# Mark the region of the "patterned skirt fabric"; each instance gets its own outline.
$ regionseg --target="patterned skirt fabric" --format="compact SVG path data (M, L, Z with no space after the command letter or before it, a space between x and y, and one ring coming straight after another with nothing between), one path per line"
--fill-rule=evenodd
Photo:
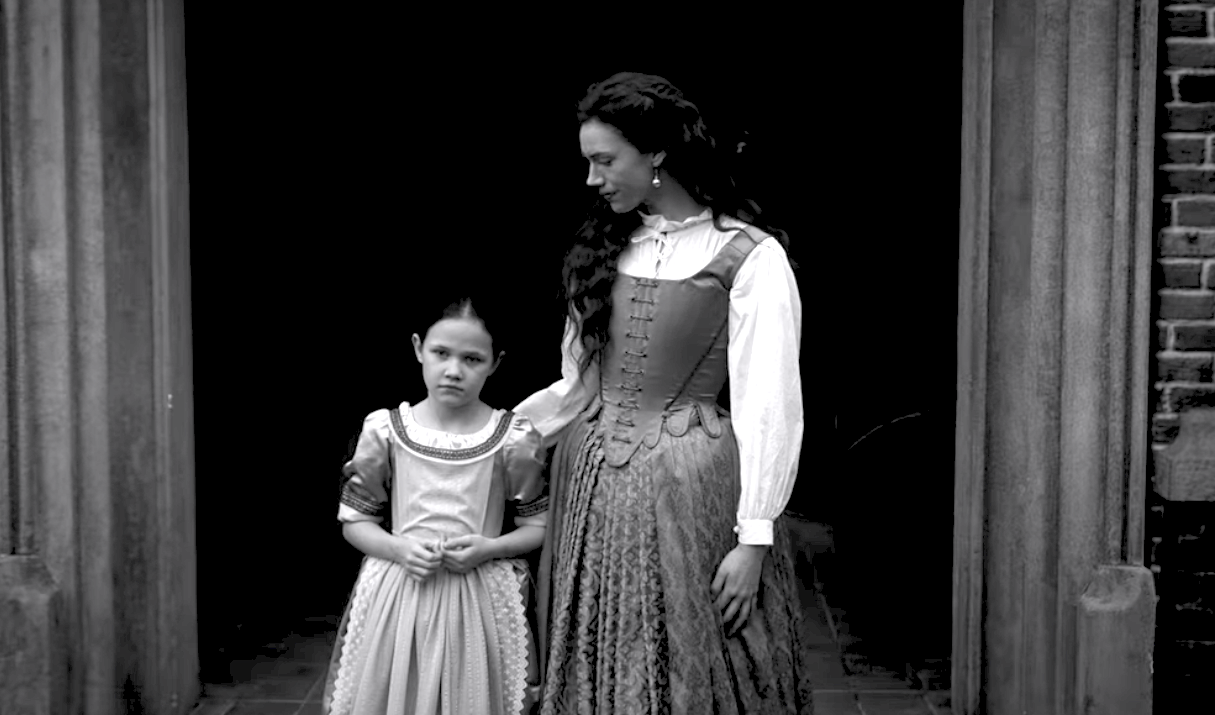
M723 434L713 439L697 424L679 438L664 432L652 450L643 445L626 466L616 469L604 463L601 435L592 421L575 429L559 447L555 458L550 540L542 563L548 632L541 714L589 713L698 715L708 713L747 715L812 713L811 695L799 636L801 616L788 534L780 520L762 574L757 608L744 630L728 638L710 593L718 564L737 543L733 530L740 491L737 449L727 420L723 420Z
M465 575L442 571L420 584L408 578L400 564L367 556L360 571L353 594L340 625L323 697L322 711L334 715L384 715L388 713L519 715L529 712L536 698L538 668L526 615L527 564L518 560L489 561Z

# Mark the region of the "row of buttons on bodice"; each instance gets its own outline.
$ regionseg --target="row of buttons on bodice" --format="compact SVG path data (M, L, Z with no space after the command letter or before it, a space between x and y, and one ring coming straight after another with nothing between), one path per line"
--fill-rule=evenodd
M629 301L629 322L624 338L626 342L620 358L619 392L620 400L612 404L619 408L614 418L612 439L619 442L630 442L629 432L635 425L633 417L640 408L638 397L642 390L641 382L645 372L645 364L651 324L654 318L658 281L634 277L632 294Z

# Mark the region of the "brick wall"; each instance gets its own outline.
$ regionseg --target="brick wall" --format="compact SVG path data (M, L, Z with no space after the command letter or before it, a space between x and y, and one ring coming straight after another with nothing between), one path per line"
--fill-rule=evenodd
M1164 42L1158 98L1161 104L1157 191L1161 198L1154 313L1158 330L1154 366L1156 407L1152 428L1154 449L1161 450L1177 436L1179 413L1192 406L1215 406L1215 148L1215 2L1162 5L1160 30ZM1155 662L1157 696L1179 695L1215 672L1215 503L1166 501L1154 492L1149 495L1147 561L1157 578L1159 601Z

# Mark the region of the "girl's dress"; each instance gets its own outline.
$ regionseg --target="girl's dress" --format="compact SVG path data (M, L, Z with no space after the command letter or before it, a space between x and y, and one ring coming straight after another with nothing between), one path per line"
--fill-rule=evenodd
M648 216L619 261L608 345L599 364L579 378L572 326L567 326L562 380L529 398L516 409L532 418L548 442L559 438L552 471L550 524L541 561L539 620L545 670L541 713L698 714L811 713L812 703L799 633L801 617L789 537L780 517L792 489L803 434L799 372L800 300L787 259L778 242L738 222L717 231L707 213L680 223ZM763 565L757 607L740 633L728 638L710 588L720 562L738 542L772 544ZM733 417L717 404L728 378Z
M491 560L462 575L441 568L421 584L408 577L399 563L368 556L364 560L341 624L323 700L324 711L338 715L383 715L387 713L516 715L527 712L535 698L538 670L527 617L528 567L522 559ZM366 418L353 458L345 466L339 520L383 522L389 516L392 533L432 541L471 534L499 537L508 503L518 524L545 524L547 499L541 436L525 417L497 409L486 426L475 434L461 435L432 430L417 423L408 402L395 410L378 410Z

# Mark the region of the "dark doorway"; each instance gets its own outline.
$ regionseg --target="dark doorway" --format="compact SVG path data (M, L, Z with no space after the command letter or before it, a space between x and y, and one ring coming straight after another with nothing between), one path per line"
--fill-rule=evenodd
M901 65L862 47L837 56L776 38L693 52L685 42L642 43L625 53L588 51L586 27L571 31L565 41L463 41L444 50L403 41L401 19L330 12L311 14L242 6L238 20L222 3L186 3L196 408L199 614L203 668L223 671L229 658L282 635L305 617L341 613L361 559L342 539L336 519L338 472L368 411L424 396L407 338L418 326L417 300L455 271L467 271L518 308L507 361L485 393L489 403L507 408L558 377L561 318L557 301L562 248L580 221L586 168L578 154L573 106L587 85L627 66L663 74L697 100L723 143L747 142L738 170L770 216L793 240L803 304L803 379L807 420L801 474L790 508L834 526L841 542L832 578L855 594L889 586L874 556L924 564L926 577L907 587L946 608L931 611L932 627L948 635L950 540L908 538L918 524L952 525L952 428L956 294L959 71L956 16L927 6L874 40L912 59ZM896 468L856 468L843 449L874 427L914 411L934 415L933 427ZM901 512L883 513L897 498Z
M807 309L807 325L819 320L826 328L818 345L803 345L804 352L818 352L822 372L805 375L810 384L823 384L834 422L826 469L801 471L810 480L804 500L813 520L831 525L834 552L818 571L822 594L836 617L846 667L858 672L883 668L922 687L947 688L951 643L954 447L961 137L961 2L927 4L864 26L863 40L848 46L844 67L849 80L845 92L823 103L829 129L818 136L825 148L815 170L827 179L818 193L830 219L813 223L812 243L823 248L824 263L809 268L826 286L828 301ZM816 455L803 451L803 460L817 461ZM808 410L816 398L807 390Z

